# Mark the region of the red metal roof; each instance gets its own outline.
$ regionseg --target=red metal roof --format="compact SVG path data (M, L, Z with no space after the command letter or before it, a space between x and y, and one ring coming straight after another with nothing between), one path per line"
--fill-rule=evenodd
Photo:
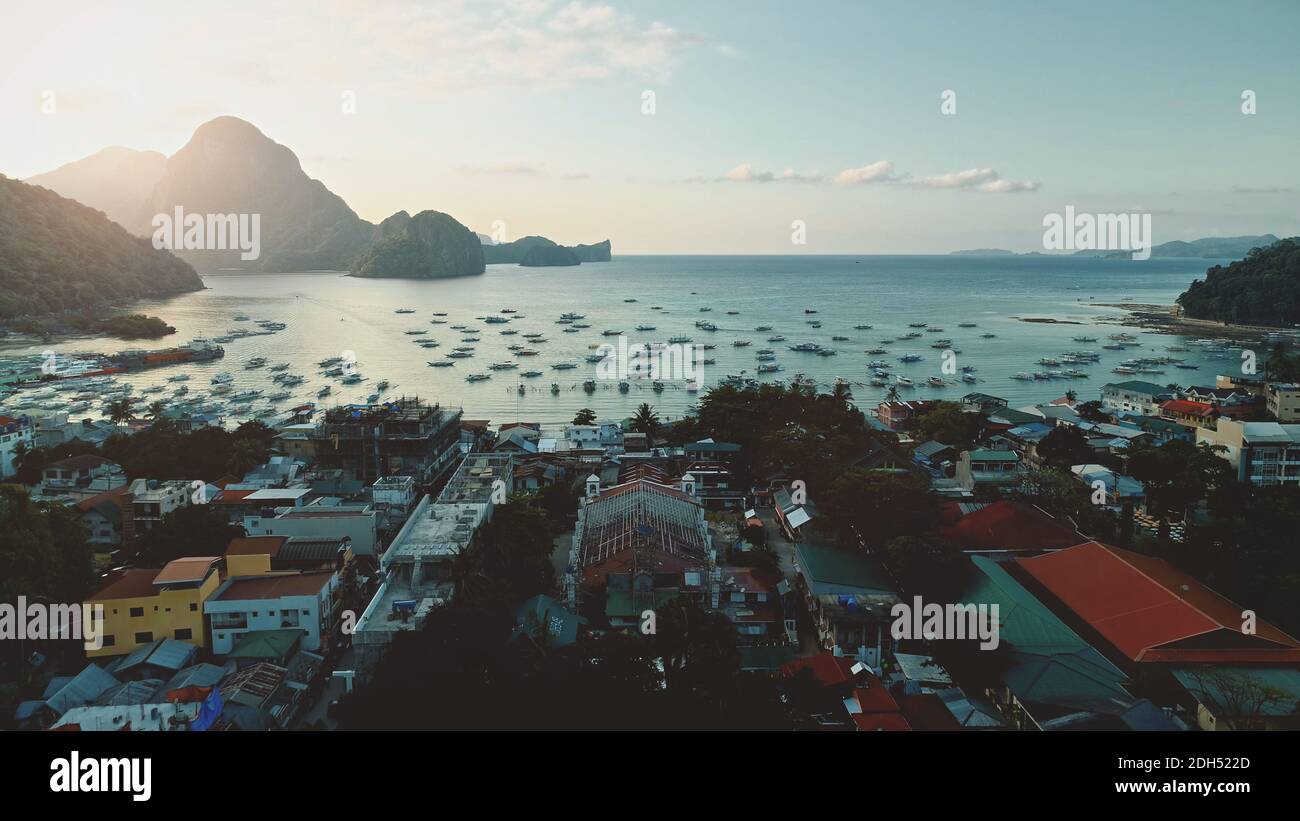
M863 714L854 714L852 718L860 731L911 731L912 729L907 720L901 713L865 713Z
M793 677L806 668L811 670L814 679L825 686L832 686L852 681L851 667L853 662L828 652L822 652L815 655L798 659L782 666L781 673L783 677Z
M1207 417L1214 415L1215 407L1207 403L1188 400L1175 400L1166 401L1160 405L1160 409L1165 413L1186 415L1190 416Z
M1258 621L1255 635L1242 634L1242 608L1165 562L1093 541L1061 551L1017 560L1019 565L1133 662L1190 662L1226 653L1238 662L1300 662L1300 642L1267 622ZM1196 648L1172 646L1196 637Z
M1031 505L1012 501L998 501L965 515L952 524L940 528L940 535L946 540L965 550L993 550L1026 551L1056 550L1080 544L1086 540L1068 522L1054 518Z

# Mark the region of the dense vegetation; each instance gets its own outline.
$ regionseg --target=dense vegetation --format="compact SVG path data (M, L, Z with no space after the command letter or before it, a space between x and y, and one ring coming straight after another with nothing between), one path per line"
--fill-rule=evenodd
M111 336L124 339L157 338L174 333L176 329L159 318L140 314L130 314L102 317L93 312L78 312L78 313L22 318L8 323L9 328L19 333L40 336L45 336L70 332Z
M202 289L202 282L191 266L166 251L154 249L149 239L134 237L100 212L36 186L31 186L0 175L0 319L88 308L145 297L162 296Z
M1215 266L1209 269L1204 280L1195 280L1177 300L1187 317L1235 323L1287 326L1300 322L1300 238L1289 238L1264 248L1255 248L1243 259L1225 266Z
M352 276L371 277L433 278L478 274L484 271L483 249L477 235L449 215L434 211L424 211L412 217L403 210L384 220L379 229L381 239L352 262Z

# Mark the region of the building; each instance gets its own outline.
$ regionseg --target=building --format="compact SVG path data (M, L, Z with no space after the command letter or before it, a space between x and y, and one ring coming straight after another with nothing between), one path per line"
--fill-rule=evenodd
M134 508L128 487L124 486L84 498L76 502L75 507L87 532L87 541L98 549L121 547L135 538L134 517Z
M876 668L892 649L890 627L893 619L890 610L900 600L883 570L866 553L838 549L802 542L795 545L797 588L816 626L818 646L844 658L852 658Z
M1218 408L1215 404L1187 399L1171 399L1160 403L1160 413L1162 418L1169 420L1190 428L1204 428L1214 430L1218 416Z
M160 638L173 638L203 648L207 644L203 605L220 584L217 557L191 557L173 560L160 570L130 568L110 573L98 590L86 600L86 607L103 606L103 646L87 650L87 656L92 658L127 654Z
M1283 424L1275 422L1241 422L1221 418L1215 430L1197 429L1197 442L1225 448L1221 455L1234 467L1239 481L1246 481L1262 486L1300 483L1300 424Z
M373 556L379 553L379 514L370 504L326 504L320 499L300 507L273 507L250 512L241 521L248 536L284 536L299 540L348 539L353 553L358 556Z
M999 409L1007 407L1008 403L1006 399L979 392L974 392L963 396L961 402L966 408L973 409L985 414L991 413Z
M418 500L413 476L394 476L378 479L372 486L372 500L376 509L383 511L389 511L397 513L403 517L413 509Z
M140 534L160 525L165 517L176 510L190 504L192 492L191 482L178 480L165 481L138 479L130 483L134 525L136 533Z
M813 518L814 512L812 505L806 502L796 502L788 489L780 488L773 492L772 496L774 512L777 523L783 534L789 541L797 541L801 538L799 530Z
M7 479L15 475L17 471L17 458L20 449L30 451L34 446L34 426L31 418L25 415L11 416L0 414L0 480Z
M937 400L915 400L911 401L897 400L878 403L876 410L876 415L880 422L892 430L904 430L913 427L918 416L930 411L938 404Z
M1300 422L1300 384L1290 383L1268 383L1265 388L1267 413L1275 420L1280 423Z
M302 632L301 648L310 651L328 651L335 638L335 628L339 615L335 606L341 602L335 594L339 583L338 573L327 571L276 573L258 576L226 579L204 605L204 611L210 619L212 635L212 652L219 656L229 653L242 636L251 631L294 629Z
M327 410L323 421L311 434L319 465L324 468L343 468L368 485L385 476L401 475L412 476L419 484L431 483L452 467L460 456L460 411L451 411L415 398L405 398L372 405L347 405Z
M1176 393L1165 387L1141 380L1132 380L1119 383L1109 383L1102 386L1102 403L1103 407L1114 412L1129 411L1149 415L1157 415L1162 402L1176 397Z
M1243 630L1243 609L1164 561L1095 542L1089 542L1057 552L1017 560L1018 565L1095 634L1103 639L1120 657L1138 665L1159 664L1300 664L1300 642L1269 623L1257 620L1253 634Z
M120 466L108 459L92 454L84 454L57 461L46 466L43 471L43 484L47 489L58 491L82 489L88 489L95 480L101 480L111 483L102 489L119 486L126 483L125 476Z
M513 457L508 453L474 453L467 455L435 501L426 494L411 513L380 560L380 586L354 627L353 638L359 676L364 682L398 633L418 630L431 610L451 600L454 590L451 572L457 557L471 545L479 528L490 519L497 504L507 504L512 483Z
M964 551L983 553L1033 553L1061 549L1087 541L1068 520L1055 518L1035 506L1013 500L1000 500L990 503L968 503L944 502L941 511L943 521L938 532L943 539Z
M1020 456L1013 451L976 449L961 453L956 470L956 478L959 485L969 491L992 490L1016 486L1020 483L1023 474Z
M588 596L603 587L606 601L605 613L614 629L639 625L641 614L678 597L690 597L707 607L706 591L714 580L715 553L703 509L690 492L642 478L602 489L597 478L588 479L586 496L578 512L565 583L569 609L577 609L579 596Z

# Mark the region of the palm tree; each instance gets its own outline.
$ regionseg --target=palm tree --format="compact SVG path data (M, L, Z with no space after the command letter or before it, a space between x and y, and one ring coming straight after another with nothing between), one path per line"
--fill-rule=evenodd
M130 421L135 418L131 402L129 398L122 398L111 401L105 409L104 415L115 425L123 424Z
M891 402L897 402L900 398L900 394L897 385L891 385L885 396L886 401Z
M156 421L161 417L165 409L165 402L162 400L154 400L148 407L148 411L151 418Z
M1077 397L1077 392L1072 389L1066 391L1065 396L1068 402L1072 404L1076 401Z
M637 410L630 426L633 431L642 433L652 438L660 426L660 421L657 415L648 403L642 403Z

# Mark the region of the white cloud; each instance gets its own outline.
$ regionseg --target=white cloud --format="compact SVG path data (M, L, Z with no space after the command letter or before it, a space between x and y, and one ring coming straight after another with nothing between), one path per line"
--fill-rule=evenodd
M987 193L1008 193L1037 190L1040 186L1037 182L1017 182L1001 179L999 173L989 168L977 168L906 180L908 185L924 188L972 190Z
M884 159L870 164L855 168L845 169L835 176L834 183L841 185L858 185L879 182L894 181L894 164Z

